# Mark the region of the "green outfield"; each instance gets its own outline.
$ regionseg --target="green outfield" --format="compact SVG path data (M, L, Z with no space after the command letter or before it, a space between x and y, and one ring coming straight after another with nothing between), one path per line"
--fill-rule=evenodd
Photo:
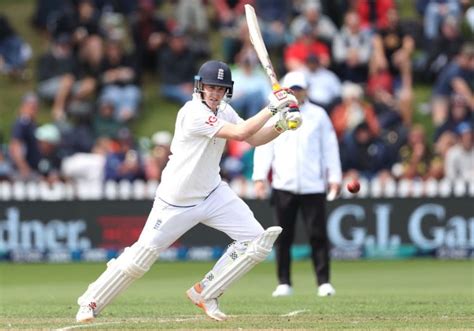
M333 263L333 282L338 293L335 297L321 298L316 296L313 273L309 262L299 262L294 265L294 285L296 294L291 297L274 299L270 294L276 284L273 263L265 263L258 266L235 285L221 299L222 310L230 315L230 320L220 323L209 320L194 306L187 301L184 291L203 275L212 264L194 262L172 263L158 262L144 278L139 280L111 305L93 323L83 326L76 324L74 318L76 311L75 299L104 268L104 264L0 264L0 329L76 329L80 328L119 329L267 329L447 329L474 329L474 263L469 261L408 260L404 261L366 261L346 262L338 261Z

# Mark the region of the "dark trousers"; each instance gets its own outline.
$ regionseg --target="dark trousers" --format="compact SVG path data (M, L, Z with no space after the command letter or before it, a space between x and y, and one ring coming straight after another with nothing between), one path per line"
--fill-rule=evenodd
M291 285L291 277L290 273L291 257L290 250L293 243L296 223L298 211L301 210L304 223L312 250L312 262L317 278L318 285L329 282L330 272L329 264L330 260L329 255L329 242L327 234L326 217L326 193L297 195L286 191L274 189L272 200L275 210L277 224L283 228L276 244L277 270L279 283Z

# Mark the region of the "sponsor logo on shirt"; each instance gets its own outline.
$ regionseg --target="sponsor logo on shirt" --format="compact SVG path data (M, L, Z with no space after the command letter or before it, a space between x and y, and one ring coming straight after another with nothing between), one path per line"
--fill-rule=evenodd
M211 115L205 123L209 125L210 126L214 126L218 119L216 116L212 115Z

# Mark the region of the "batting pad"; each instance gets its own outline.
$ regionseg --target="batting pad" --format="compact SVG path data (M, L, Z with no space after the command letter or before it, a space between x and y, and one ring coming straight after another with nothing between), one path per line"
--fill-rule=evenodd
M82 296L78 298L78 304L82 306L89 305L93 308L96 314L97 314L119 294L123 291L135 280L143 276L151 267L158 257L158 253L156 249L144 246L137 242L130 247L126 248L122 254L116 259L110 260L107 264L107 268L94 283L90 284L87 290Z
M215 274L215 278L206 285L201 294L204 300L216 298L222 294L230 285L252 269L256 265L264 260L269 255L278 236L282 232L282 228L278 226L267 228L264 233L249 244L244 254L243 254L225 268L220 273Z

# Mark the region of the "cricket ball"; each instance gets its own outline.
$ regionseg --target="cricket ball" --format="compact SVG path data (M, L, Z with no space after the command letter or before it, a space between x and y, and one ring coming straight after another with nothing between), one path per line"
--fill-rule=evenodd
M351 181L347 183L347 187L348 191L354 194L358 192L360 189L360 182L356 179L352 179Z

